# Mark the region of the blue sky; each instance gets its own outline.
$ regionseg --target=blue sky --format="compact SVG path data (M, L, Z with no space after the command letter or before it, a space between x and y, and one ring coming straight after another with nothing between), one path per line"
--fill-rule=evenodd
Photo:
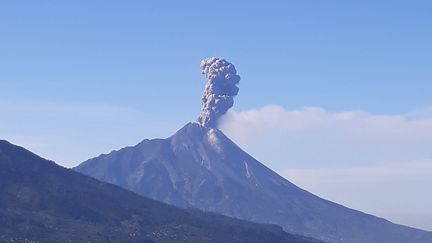
M0 6L0 29L3 34L0 39L2 99L97 102L142 108L154 114L166 113L172 106L173 96L181 108L175 115L186 119L196 115L204 82L198 71L198 64L202 58L215 55L224 57L235 63L242 77L241 92L235 108L242 109L271 104L280 104L292 108L314 105L323 106L330 110L365 109L375 113L397 113L432 104L432 96L428 94L432 87L431 77L432 31L430 31L432 3L425 1L316 1L235 1L129 1L125 3L114 1L1 1ZM154 106L149 100L158 100L158 107Z
M0 1L0 110L0 137L24 146L65 166L72 166L90 157L136 143L145 138L168 136L187 122L195 120L200 110L200 100L205 82L199 71L199 60L209 56L222 56L235 64L242 79L233 112L226 120L225 131L249 152L282 174L316 193L359 209L392 217L400 222L431 229L432 216L432 211L426 206L407 203L390 207L389 211L356 198L343 198L348 186L332 195L326 189L335 185L322 183L325 187L316 186L317 179L308 181L303 178L327 178L329 166L336 169L331 176L344 175L356 168L363 173L380 174L384 167L394 171L389 176L401 183L406 183L397 172L411 161L418 171L412 169L409 182L432 163L432 155L426 145L431 143L432 91L432 3L427 1L124 1L17 1ZM380 194L371 187L343 177L343 184L355 186L364 198L370 193ZM420 201L432 203L432 196L425 197L418 181L411 185L419 190L405 189ZM256 140L277 141L277 144L248 143L245 134L252 134ZM235 132L239 122L250 124L251 118L262 127L244 126L244 133ZM419 208L417 214L430 216L429 220L414 215L402 210L407 207ZM264 127L269 125L284 132L287 137L272 134ZM318 135L331 136L333 130L339 136L326 140ZM283 117L269 123L265 116ZM391 188L393 184L386 178L382 185ZM376 204L387 205L386 198L380 198ZM290 121L308 126L289 126ZM276 105L277 109L264 109L270 105ZM354 131L366 131L361 136Z

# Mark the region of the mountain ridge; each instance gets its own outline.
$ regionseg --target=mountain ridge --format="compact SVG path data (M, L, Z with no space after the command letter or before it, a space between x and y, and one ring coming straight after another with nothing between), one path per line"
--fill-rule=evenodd
M105 183L60 166L51 161L46 160L21 147L12 144L4 140L0 140L0 241L5 242L144 242L148 243L201 242L275 242L312 243L318 241L308 238L286 234L281 227L273 225L262 225L230 218L220 215L204 213L200 211L180 209L166 204L142 197L132 192L111 184Z
M189 123L166 139L144 140L135 146L131 146L84 162L74 169L80 172L136 192L142 195L180 207L194 207L204 210L256 222L276 224L283 226L288 232L302 234L333 242L432 242L432 233L392 223L384 219L351 209L318 197L296 186L253 158L217 129L204 127L196 123Z

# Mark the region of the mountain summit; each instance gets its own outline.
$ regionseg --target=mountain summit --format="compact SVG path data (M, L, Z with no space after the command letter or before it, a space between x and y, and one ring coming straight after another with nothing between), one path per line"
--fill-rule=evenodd
M271 170L242 150L219 130L215 128L205 127L197 123L189 123L168 139L145 140L133 147L128 147L83 162L75 170L103 181L115 184L147 197L181 207L191 207L251 221L281 225L286 231L310 236L332 242L347 242L354 243L367 242L394 243L417 242L421 243L432 242L432 233L391 223L387 220L363 213L320 198L298 187Z
M279 226L257 224L194 210L181 209L142 197L134 193L110 184L101 182L71 170L58 166L54 162L45 160L26 150L0 139L0 242L105 242L175 243L179 242L190 243L200 242L204 243L227 242L236 243L240 242L257 243L265 242L294 243L306 243L319 242L313 239L287 234Z

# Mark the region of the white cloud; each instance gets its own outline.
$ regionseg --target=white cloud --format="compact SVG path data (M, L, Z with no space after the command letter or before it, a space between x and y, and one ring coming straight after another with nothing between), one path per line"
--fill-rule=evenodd
M312 107L295 110L288 110L279 106L267 106L262 108L239 112L231 111L220 121L220 128L234 141L256 158L297 185L323 197L350 207L388 218L396 222L426 229L432 230L432 225L428 220L432 214L432 192L430 187L432 182L432 117L429 108L398 115L376 115L363 111L329 112L322 108Z
M289 167L310 167L323 166L330 167L334 166L338 167L369 164L422 160L432 158L432 151L429 146L432 142L432 119L427 117L415 119L407 115L375 115L362 111L352 111L332 113L317 107L306 108L298 110L287 110L279 106L267 106L259 109L237 112L230 112L220 121L220 128L236 142L259 159L272 162L271 166L276 169L283 169Z

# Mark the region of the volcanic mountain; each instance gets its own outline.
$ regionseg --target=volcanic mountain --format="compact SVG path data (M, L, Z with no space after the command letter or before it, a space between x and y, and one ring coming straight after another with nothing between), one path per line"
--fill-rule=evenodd
M310 236L331 242L343 242L358 243L362 242L397 243L421 243L432 242L432 233L392 223L386 220L345 207L318 197L294 185L265 166L238 147L218 129L205 127L197 123L189 123L172 136L166 139L145 140L132 147L127 147L83 162L75 170L106 182L112 183L147 197L170 204L186 208L194 208L256 222L281 225L286 231Z
M279 226L257 224L194 210L181 209L148 199L114 185L101 182L89 177L57 165L53 162L41 158L25 149L0 140L0 242L126 242L158 242L163 243L186 242L192 243L199 242L257 242L276 242L311 243L317 241L303 237L288 234Z

